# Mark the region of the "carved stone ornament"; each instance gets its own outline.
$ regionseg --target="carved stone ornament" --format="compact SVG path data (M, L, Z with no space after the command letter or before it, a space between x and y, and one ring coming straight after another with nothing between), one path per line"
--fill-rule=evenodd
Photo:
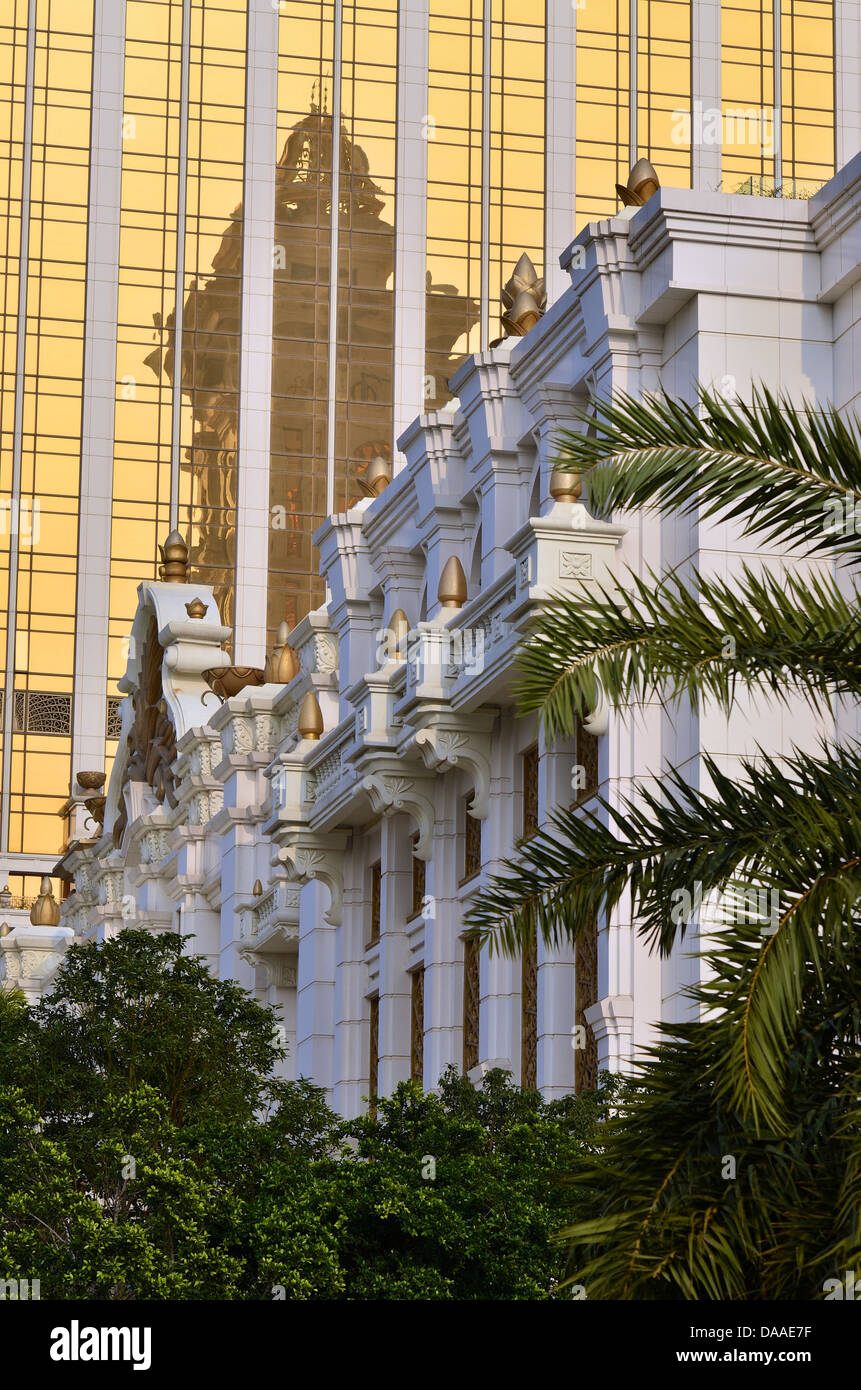
M140 683L132 695L134 718L128 737L128 756L120 792L119 811L113 827L113 843L117 848L121 844L128 820L125 791L129 782L141 782L149 784L157 800L173 808L177 806L171 769L176 756L176 737L174 727L168 715L162 688L162 667L164 651L159 642L157 621L153 615L149 623L142 656Z
M476 720L477 727L452 727L443 715L441 719L431 718L429 725L418 729L415 736L415 743L427 767L441 774L458 766L469 770L474 784L474 795L468 811L476 819L484 819L488 816L490 784L490 735L486 719Z
M414 850L415 857L427 861L431 855L435 813L433 803L424 793L419 782L415 778L382 771L377 771L365 776L362 783L374 813L389 816L403 812L412 816L417 823L419 834Z

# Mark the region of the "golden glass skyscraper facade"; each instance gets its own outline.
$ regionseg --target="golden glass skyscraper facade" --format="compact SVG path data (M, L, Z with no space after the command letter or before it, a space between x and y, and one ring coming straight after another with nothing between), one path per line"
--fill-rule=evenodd
M116 681L124 669L137 580L157 566L157 544L174 525L188 538L195 575L214 586L240 661L258 666L280 620L293 624L323 599L310 535L325 513L353 499L377 459L398 468L397 436L418 411L444 408L456 363L498 337L499 290L523 250L558 293L558 255L587 219L610 216L633 159L648 154L665 184L772 192L816 187L840 165L840 5L809 0L584 0L125 0L5 0L0 27L0 80L3 84L2 301L0 612L4 649L0 802L0 871L20 895L52 864L63 833L57 814L74 770L110 764L118 733Z

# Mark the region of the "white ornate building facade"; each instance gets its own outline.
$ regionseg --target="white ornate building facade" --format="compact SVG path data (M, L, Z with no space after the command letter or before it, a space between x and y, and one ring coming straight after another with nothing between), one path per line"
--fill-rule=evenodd
M538 948L525 962L477 951L462 939L464 916L478 888L549 811L598 784L611 803L671 763L701 786L705 751L731 768L740 756L858 731L855 710L816 723L805 708L742 702L729 720L707 707L598 708L575 740L548 744L534 720L518 718L512 696L513 658L528 622L551 593L578 594L630 569L643 576L684 561L707 575L729 577L744 562L784 570L805 564L775 545L754 547L726 522L627 514L604 523L552 481L555 435L590 396L655 391L691 400L698 382L745 398L753 382L852 412L861 392L861 168L859 155L810 202L663 189L641 207L588 226L561 258L571 283L529 332L468 358L453 380L451 408L417 418L398 440L407 463L379 493L328 519L315 535L329 599L300 622L257 674L231 667L212 589L186 579L180 545L163 581L142 582L123 691L123 735L103 810L75 787L69 810L76 827L58 870L75 883L56 928L15 927L0 939L5 976L39 995L70 940L104 939L129 924L188 934L218 976L234 978L282 1009L290 1073L312 1077L346 1116L411 1075L431 1087L449 1062L475 1075L496 1064L554 1097L594 1080L595 1066L622 1069L653 1036L655 1021L678 1019L686 1006L679 993L699 967L689 944L666 960L647 952L624 901L578 951Z

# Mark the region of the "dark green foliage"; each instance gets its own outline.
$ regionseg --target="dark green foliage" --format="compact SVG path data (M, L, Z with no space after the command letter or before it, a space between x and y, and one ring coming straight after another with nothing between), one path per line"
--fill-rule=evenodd
M310 1082L287 1083L274 1077L273 1016L236 986L215 981L200 958L182 956L179 938L126 930L111 944L74 948L59 971L56 993L31 1012L16 995L0 996L0 1278L39 1279L42 1298L129 1299L544 1299L563 1275L564 1254L550 1238L572 1209L559 1175L596 1146L596 1131L615 1089L609 1080L596 1094L549 1103L491 1071L479 1091L451 1070L429 1096L408 1082L378 1102L378 1120L339 1121Z
M824 1281L861 1266L861 954L858 907L861 890L861 747L848 741L776 760L759 752L729 775L719 761L702 759L708 792L688 785L682 772L656 768L661 784L635 786L627 796L559 811L475 900L469 921L477 937L515 953L539 931L549 943L575 939L582 925L615 907L629 889L636 926L653 948L666 953L684 939L691 911L678 911L678 892L760 889L779 907L766 932L747 910L730 915L720 927L702 984L690 992L694 1022L673 1026L621 1101L597 1155L574 1162L572 1192L598 1194L568 1230L571 1275L594 1298L822 1298ZM559 599L536 621L522 652L520 694L523 711L539 711L550 734L569 735L594 700L598 677L612 703L634 704L657 695L671 709L682 698L729 711L741 690L777 703L801 695L813 712L859 696L859 602L851 567L861 559L861 453L857 425L759 393L748 407L703 393L694 407L660 398L597 403L588 434L565 434L558 466L584 474L594 509L638 508L740 519L745 533L841 560L842 574L769 577L744 569L731 583L704 579L687 566L645 582L629 575L614 592ZM722 1175L723 1158L735 1160L736 1177Z

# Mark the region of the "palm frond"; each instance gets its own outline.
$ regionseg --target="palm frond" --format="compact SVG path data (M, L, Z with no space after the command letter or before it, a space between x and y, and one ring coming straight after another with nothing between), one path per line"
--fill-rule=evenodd
M774 397L766 388L754 388L751 403L730 402L701 388L697 404L687 404L655 394L640 401L624 394L594 404L579 414L589 433L564 432L560 435L557 467L587 474L590 501L596 510L605 514L621 507L742 520L745 534L780 541L785 549L801 545L811 552L842 554L856 561L861 555L861 475L861 428L856 418L847 423L831 410L819 412L808 404L799 410L785 397Z
M861 695L861 610L856 593L845 594L830 575L757 575L744 565L737 583L674 572L662 580L652 573L646 581L631 573L621 589L560 596L547 606L519 652L518 700L523 713L539 711L549 736L572 733L577 719L594 706L596 676L614 704L643 701L669 688L675 698L685 694L693 705L706 694L728 711L738 689L763 691L784 702L795 693L820 706L834 694Z
M738 777L728 775L711 757L703 760L713 791L690 788L676 769L670 771L657 791L642 785L615 807L601 797L554 814L538 834L523 844L503 875L493 875L468 910L465 924L474 938L507 954L516 954L538 934L551 946L576 938L597 915L609 915L629 891L631 918L650 947L668 955L690 926L710 896L742 884L756 901L776 905L765 924L746 915L735 913L731 932L720 932L720 946L709 959L716 990L739 989L732 1002L737 1030L713 1083L733 1109L780 1130L783 1059L796 1023L805 962L821 980L825 961L839 970L846 917L861 892L861 747L822 751L817 759L800 754L780 762L766 756L741 761ZM741 974L727 944L741 951L747 967ZM722 994L713 1007L730 1007Z

